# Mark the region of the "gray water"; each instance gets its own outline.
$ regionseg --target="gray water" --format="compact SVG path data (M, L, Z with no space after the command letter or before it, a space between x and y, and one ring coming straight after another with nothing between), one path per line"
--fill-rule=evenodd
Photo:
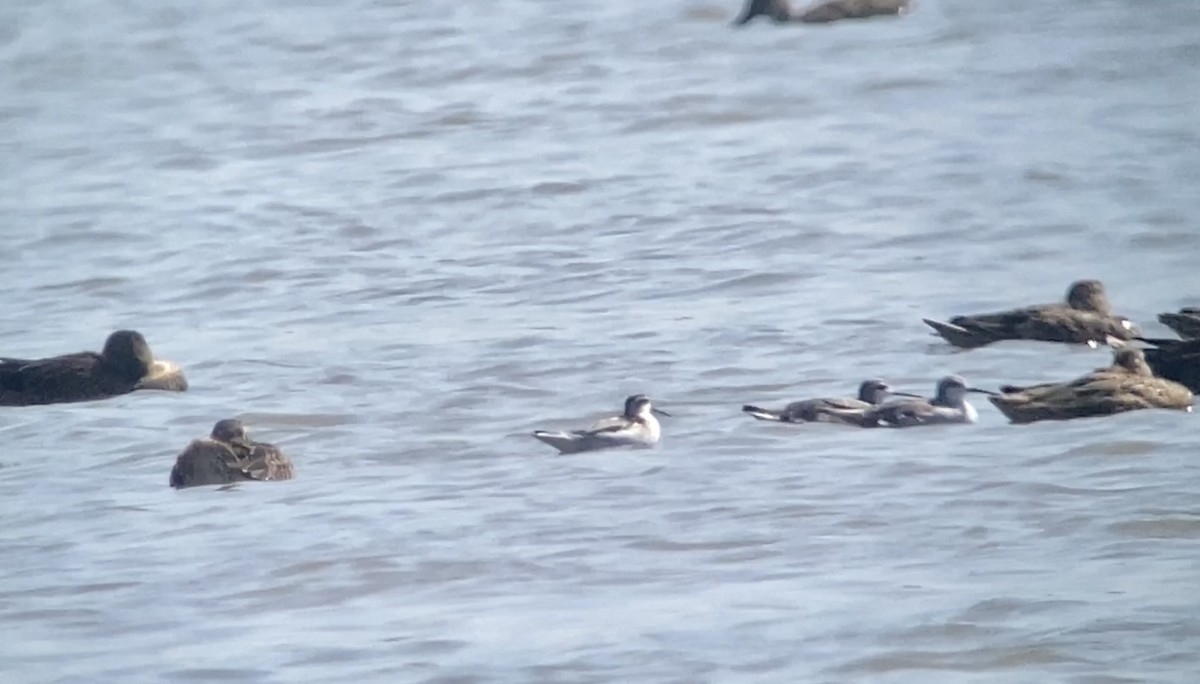
M740 404L848 394L869 375L929 395L938 376L957 371L979 386L1068 378L1109 362L1105 350L1016 343L952 354L919 320L1056 300L1074 278L1103 278L1116 308L1159 335L1153 314L1200 302L1200 4L1192 0L925 0L910 17L822 27L729 26L737 1L165 2L32 0L0 8L0 355L32 357L98 348L113 328L142 330L158 355L184 365L193 388L185 394L138 393L103 402L0 410L0 678L5 682L1192 682L1200 668L1200 438L1196 416L1160 411L1015 428L984 403L979 424L897 432L761 424L738 413ZM299 479L234 488L171 491L166 478L177 452L229 415L292 455ZM645 392L673 414L658 449L559 456L527 434L612 413L629 393Z

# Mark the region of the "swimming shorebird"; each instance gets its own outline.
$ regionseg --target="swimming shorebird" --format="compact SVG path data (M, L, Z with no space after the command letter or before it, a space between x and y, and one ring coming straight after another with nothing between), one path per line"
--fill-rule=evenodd
M927 425L950 424L968 424L976 422L978 415L976 410L966 399L966 393L991 393L986 390L970 387L961 375L948 375L937 383L935 398L929 400L921 398L892 401L872 408L863 414L861 423L863 427L893 427L900 428Z
M1181 308L1177 313L1160 313L1157 318L1160 322L1170 328L1185 339L1200 339L1200 308L1192 307Z
M922 319L939 335L955 346L966 348L980 347L1000 340L1032 340L1097 345L1108 343L1110 337L1122 341L1131 339L1141 333L1127 318L1113 315L1102 284L1096 280L1084 280L1073 283L1069 288L1065 303L1035 306L988 314L957 316L946 322Z
M915 397L920 399L919 395L895 391L882 379L870 379L861 383L857 399L843 398L817 398L798 401L790 403L781 410L775 411L745 404L741 410L759 420L790 423L823 422L860 425L864 413L882 402L890 396Z
M251 480L286 480L294 478L294 469L291 461L276 446L250 439L241 421L236 419L224 419L216 423L207 439L194 440L178 457L170 474L169 483L172 488L181 488L206 485L226 484Z
M1140 409L1159 408L1191 411L1194 398L1189 388L1173 381L1154 376L1141 350L1127 347L1115 350L1112 365L1092 371L1076 379L1060 383L1048 383L1024 387L1004 386L1001 394L988 398L1012 423L1028 423L1044 420L1065 420L1077 418L1109 415Z
M863 19L876 16L899 15L907 13L913 3L909 0L830 0L816 4L806 9L794 13L786 0L746 0L742 13L733 23L739 26L762 14L779 23L789 22L812 23L827 23L847 19Z
M532 433L535 438L558 449L560 453L573 453L625 446L650 447L659 442L661 431L659 423L654 414L669 416L669 413L653 407L649 398L641 394L635 394L626 398L623 415L601 419L585 429L567 432L537 430Z
M1170 339L1138 338L1138 339L1155 347L1142 350L1147 363L1156 376L1180 383L1194 392L1200 392L1200 339L1174 340Z
M187 391L187 381L181 369L171 362L155 358L145 338L136 331L120 330L108 335L101 353L83 352L39 359L0 358L0 406L18 406L78 402L110 398L139 390Z

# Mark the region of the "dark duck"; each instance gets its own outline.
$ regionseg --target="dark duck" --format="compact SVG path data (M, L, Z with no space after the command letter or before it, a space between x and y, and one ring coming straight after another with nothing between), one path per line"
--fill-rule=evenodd
M1158 315L1159 322L1175 331L1179 336L1185 339L1200 339L1200 308L1194 307L1185 307L1174 313L1166 312Z
M1032 340L1067 343L1098 345L1110 342L1110 337L1120 341L1128 341L1140 333L1128 319L1113 314L1102 284L1096 280L1083 280L1073 283L1069 288L1065 302L1027 307L994 313L957 316L946 322L923 319L936 333L956 347L974 348L1005 340Z
M1142 341L1155 346L1143 350L1148 365L1157 376L1182 384L1194 392L1200 392L1200 339L1189 339L1183 340L1138 338Z
M210 485L223 485L246 481L287 480L294 478L294 470L291 460L276 446L250 439L242 422L236 419L224 419L215 424L208 438L195 440L178 456L170 474L169 483L171 487L176 488Z
M187 391L188 383L181 369L170 361L156 360L145 338L136 331L120 330L109 335L100 353L84 352L40 359L0 358L0 406L20 406L77 402L105 399L141 390Z

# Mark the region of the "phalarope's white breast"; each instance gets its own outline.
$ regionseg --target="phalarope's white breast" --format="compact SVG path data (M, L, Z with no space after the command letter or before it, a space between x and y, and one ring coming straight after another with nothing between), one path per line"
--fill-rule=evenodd
M624 414L599 420L585 429L567 432L538 430L532 433L535 438L558 449L560 453L572 453L625 446L651 447L659 441L661 433L660 425L654 414L670 416L666 412L653 407L649 398L641 394L634 394L625 399Z
M792 402L781 410L777 411L760 408L752 405L744 405L741 410L760 420L794 423L813 422L826 422L846 424L860 424L865 412L880 404L890 396L898 396L920 398L919 395L895 391L882 379L870 379L861 383L857 399L843 398L816 398Z
M920 399L901 400L882 404L865 412L861 424L865 427L908 427L939 424L974 423L978 416L976 409L966 401L965 395L969 392L995 394L986 390L969 387L963 377L956 375L943 377L937 384L936 396L932 400Z

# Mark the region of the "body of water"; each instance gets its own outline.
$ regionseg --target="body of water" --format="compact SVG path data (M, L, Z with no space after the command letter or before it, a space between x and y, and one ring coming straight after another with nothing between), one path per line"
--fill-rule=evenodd
M818 27L730 26L738 0L414 2L162 2L33 0L0 8L0 354L25 358L99 348L111 329L134 328L189 374L189 393L138 393L97 403L0 409L0 675L8 683L161 682L1192 682L1200 668L1200 421L1165 410L1016 428L984 402L978 425L899 431L760 424L739 413L739 405L851 393L866 376L925 394L949 371L983 387L1069 378L1109 362L1107 351L1018 342L953 354L919 320L1058 300L1073 279L1102 278L1116 309L1160 335L1154 314L1200 301L1200 4L1192 0L925 0L910 17ZM231 415L293 456L294 482L172 491L166 481L176 453ZM672 413L658 449L559 456L528 434L613 412L635 391Z

